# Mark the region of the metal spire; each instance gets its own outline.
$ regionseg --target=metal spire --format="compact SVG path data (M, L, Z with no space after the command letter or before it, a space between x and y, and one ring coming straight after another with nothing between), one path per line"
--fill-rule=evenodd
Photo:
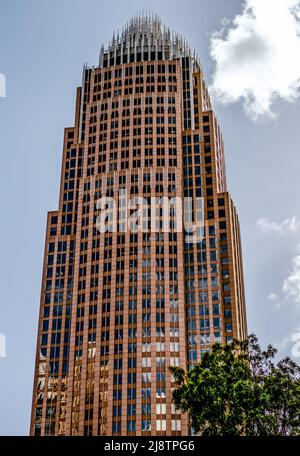
M163 59L169 60L182 57L190 57L195 59L195 63L201 64L196 55L192 51L184 37L168 27L162 24L159 16L149 11L140 11L127 22L119 33L119 29L114 33L106 51L102 46L100 54L99 65L104 67L105 57L107 55L107 64L116 64L118 58L121 63L130 61L130 54L134 60L150 60L151 52L155 51L155 56L161 54ZM114 57L112 62L109 57L112 53Z

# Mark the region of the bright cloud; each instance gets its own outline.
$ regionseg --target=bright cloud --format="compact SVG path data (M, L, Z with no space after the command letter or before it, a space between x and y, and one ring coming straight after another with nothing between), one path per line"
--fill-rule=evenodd
M275 293L271 293L268 297L269 300L274 301L278 299L277 295Z
M264 117L274 118L275 114L272 109L273 102L277 99L293 102L300 94L300 0L245 0L242 13L236 16L233 21L222 21L223 29L219 32L214 33L211 40L211 55L215 63L215 70L211 90L213 96L225 104L242 101L247 114L254 120Z
M293 358L299 358L300 356L300 327L298 327L289 335L285 337L280 341L274 344L276 348L282 352L288 352L287 355L290 356L290 353Z
M270 295L269 293L268 299L272 304L274 309L277 310L281 307L281 305L279 301L278 297L276 293L271 293Z
M299 254L294 257L292 263L292 269L287 278L283 280L282 291L284 292L286 300L291 299L299 304L300 304L300 243L298 249Z
M273 305L275 309L279 309L281 305L280 301L294 301L300 305L300 243L297 246L297 253L292 260L292 264L291 269L287 277L283 280L280 294L281 298L275 293L273 292L269 294L268 299ZM264 232L270 234L274 233L283 236L285 236L290 233L300 233L300 221L294 216L293 218L287 219L280 223L272 222L265 218L257 219L257 226Z
M300 232L300 219L299 221L295 215L293 218L287 219L280 223L270 221L266 218L262 218L258 219L256 223L259 228L264 232L269 233L276 233L281 235L284 236L289 233L296 233Z

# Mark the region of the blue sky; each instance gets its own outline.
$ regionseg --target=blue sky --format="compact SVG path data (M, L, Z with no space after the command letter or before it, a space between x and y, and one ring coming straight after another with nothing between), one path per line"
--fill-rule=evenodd
M1 270L0 332L6 336L7 354L5 359L0 358L0 435L28 435L45 229L47 211L57 209L63 134L63 128L73 124L76 86L80 85L83 63L97 65L100 44L109 42L114 30L121 28L132 15L144 9L156 12L165 23L184 35L200 56L208 83L213 85L217 99L214 105L224 136L228 186L239 212L242 235L249 330L256 333L263 344L272 343L279 347L281 355L296 355L291 339L300 332L300 261L299 184L300 155L299 150L299 99L285 90L298 70L292 58L284 61L283 67L287 74L279 74L279 64L286 54L297 49L298 41L292 36L281 34L284 49L279 51L271 29L268 36L261 36L259 24L250 24L253 34L245 40L243 24L250 19L245 12L242 22L235 24L239 31L230 35L232 24L221 20L225 17L231 20L242 12L242 0L130 1L74 0L0 0L0 72L6 77L6 98L0 97L0 152L2 222L0 226ZM250 80L246 78L240 55L252 57L251 66L261 76ZM210 54L211 34L226 27L223 37L213 43L215 61ZM238 78L235 94L226 89L234 70ZM273 100L272 110L266 107L265 93ZM268 66L270 54L275 66ZM221 103L226 99L233 103L226 105ZM284 1L297 4L296 0Z

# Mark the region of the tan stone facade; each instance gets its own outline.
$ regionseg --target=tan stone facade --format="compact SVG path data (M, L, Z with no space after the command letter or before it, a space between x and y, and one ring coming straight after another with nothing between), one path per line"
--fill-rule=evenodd
M172 381L169 371L169 365L192 367L215 341L229 342L233 337L244 339L247 333L240 234L237 214L231 198L227 191L222 137L213 112L199 63L186 47L162 28L158 19L134 19L125 32L112 43L107 52L102 49L98 68L84 68L83 84L77 91L75 125L65 130L59 208L48 215L31 424L31 435L189 435L188 419L176 411L171 403ZM150 203L151 197L192 198L195 209L197 197L203 200L205 234L200 242L187 244L184 232L154 230L151 226L150 208L146 210L144 229L135 233L122 226L123 204L117 196L125 189L128 198L141 197ZM103 196L117 201L118 217L111 231L99 232L97 225L99 214L99 201ZM158 209L157 215L158 225L163 224L163 215ZM153 35L156 40L153 52Z

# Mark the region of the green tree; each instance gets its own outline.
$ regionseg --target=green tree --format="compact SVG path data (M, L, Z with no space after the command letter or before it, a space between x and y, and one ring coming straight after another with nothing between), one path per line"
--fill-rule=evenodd
M274 360L277 351L273 346L268 346L267 350L261 350L256 335L250 335L247 340L243 341L234 340L231 344L223 346L215 343L210 352L205 353L201 362L189 371L176 367L170 368L175 380L176 388L172 394L172 399L177 409L189 415L191 425L195 433L202 435L239 435L243 436L264 435L300 435L300 367L289 358L285 358L276 364Z

